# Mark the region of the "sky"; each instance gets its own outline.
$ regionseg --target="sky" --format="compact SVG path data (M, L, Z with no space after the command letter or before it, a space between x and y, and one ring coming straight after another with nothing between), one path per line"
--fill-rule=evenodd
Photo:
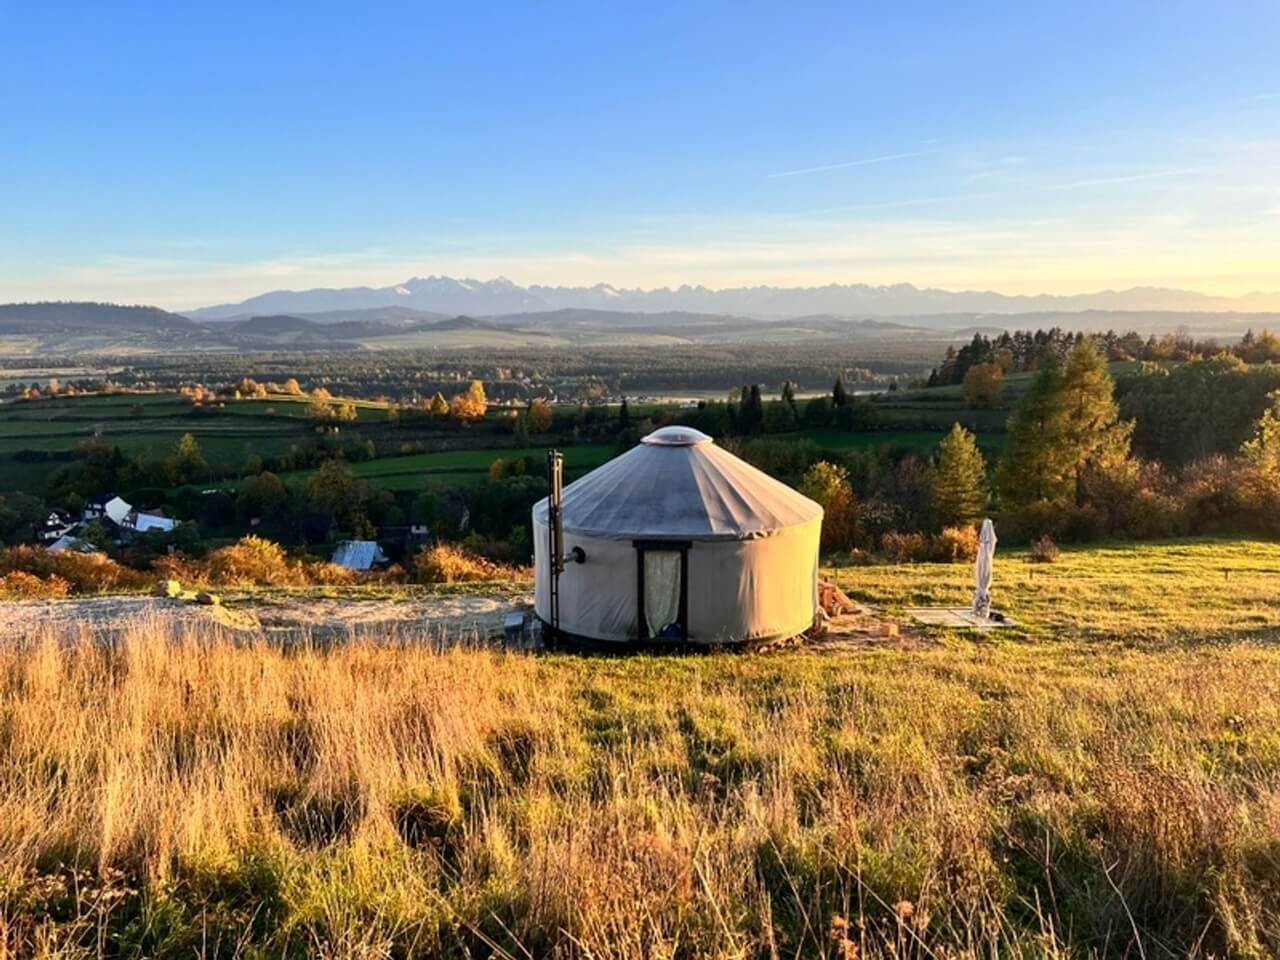
M186 308L287 288L389 284L432 274L550 284L639 286L870 283L1059 294L1157 284L1224 294L1280 290L1280 10L1275 0L1030 3L478 3L38 3L0 0L0 300L92 299Z

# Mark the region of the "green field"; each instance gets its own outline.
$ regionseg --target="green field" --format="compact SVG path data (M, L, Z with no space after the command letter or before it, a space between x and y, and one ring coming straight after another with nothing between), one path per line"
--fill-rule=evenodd
M0 489L22 489L39 494L50 476L69 460L35 459L32 454L66 452L95 439L122 448L127 454L155 458L167 454L182 434L193 433L210 465L237 467L252 455L275 457L314 436L315 426L308 420L306 396L274 395L265 399L230 401L212 407L196 408L181 394L124 394L104 396L61 397L0 405ZM502 448L508 436L477 431L474 435L399 430L388 425L385 403L354 400L360 423L385 451L421 436L425 446L474 444L472 449L440 449L407 456L388 456L355 465L356 472L390 491L417 490L435 482L464 486L482 480L494 458L531 456L541 461L546 447ZM923 405L939 428L848 432L833 428L810 429L779 435L777 439L810 440L835 455L884 447L930 453L953 420L965 421L964 411L951 410L951 401ZM572 478L603 463L617 453L613 443L565 445L567 475ZM1001 432L979 432L979 441L989 457L1001 447ZM908 406L885 408L908 423ZM285 476L304 480L309 471L296 471ZM997 426L1002 425L1003 413L990 412Z
M542 474L547 447L522 447L451 450L384 458L352 464L352 469L359 476L384 489L395 491L420 490L432 485L469 486L486 478L491 465L497 458L512 459L528 456L535 460L537 473ZM616 448L610 444L560 446L564 454L566 478L572 478L600 465L616 455ZM303 481L316 471L310 469L281 473L282 479L292 482Z
M64 463L59 461L25 462L14 455L24 451L69 451L96 438L132 454L158 458L169 451L180 436L189 432L197 438L210 464L240 464L248 455L276 456L311 435L312 427L300 418L266 412L245 404L229 403L220 408L196 409L181 394L154 395L122 395L61 398L0 405L0 488L17 488L39 493L49 476ZM132 412L135 404L142 408L138 416ZM291 413L295 405L283 404Z

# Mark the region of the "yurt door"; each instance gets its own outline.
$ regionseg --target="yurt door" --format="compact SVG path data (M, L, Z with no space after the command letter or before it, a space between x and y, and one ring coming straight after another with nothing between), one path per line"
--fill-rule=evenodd
M638 576L638 619L641 638L687 640L687 594L688 542L654 541L636 541Z

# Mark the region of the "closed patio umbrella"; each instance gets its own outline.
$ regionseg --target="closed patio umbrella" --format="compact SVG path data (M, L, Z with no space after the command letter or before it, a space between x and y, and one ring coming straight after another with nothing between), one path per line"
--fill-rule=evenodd
M997 539L992 521L988 518L984 520L980 531L978 551L975 563L975 590L972 608L972 613L985 619L989 618L991 607L990 591L993 569L993 560Z

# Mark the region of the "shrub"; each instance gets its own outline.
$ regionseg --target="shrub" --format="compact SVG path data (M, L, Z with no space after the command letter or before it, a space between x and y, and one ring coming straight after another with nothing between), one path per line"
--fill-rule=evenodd
M423 548L416 556L414 565L416 582L428 584L464 582L497 579L512 575L513 571L474 555L455 545L447 544L439 544Z
M1002 539L1009 543L1027 544L1044 535L1061 535L1063 523L1063 507L1046 499L1007 508L1001 511L998 524Z
M210 553L204 565L204 579L211 583L221 585L253 584L258 585L273 585L288 584L298 579L298 572L288 561L281 547L273 542L251 534L240 539L236 544L218 549Z
M976 558L978 550L978 534L975 526L946 526L941 532L932 538L932 558L938 562L951 563L969 562Z
M918 532L902 533L895 531L889 531L883 535L881 542L882 550L895 562L901 563L912 562L922 562L928 558L928 546L925 536Z
M41 580L57 577L67 585L65 591L48 595L89 594L117 590L140 589L148 585L151 579L148 575L121 565L100 553L85 554L73 551L51 552L41 547L26 545L0 549L0 577L19 571Z
M1059 547L1049 535L1045 534L1032 543L1027 558L1028 562L1035 563L1055 563L1060 555Z
M42 579L32 574L18 570L14 570L0 577L0 597L7 599L52 599L66 596L70 588L68 581L55 574L50 575L47 579Z

